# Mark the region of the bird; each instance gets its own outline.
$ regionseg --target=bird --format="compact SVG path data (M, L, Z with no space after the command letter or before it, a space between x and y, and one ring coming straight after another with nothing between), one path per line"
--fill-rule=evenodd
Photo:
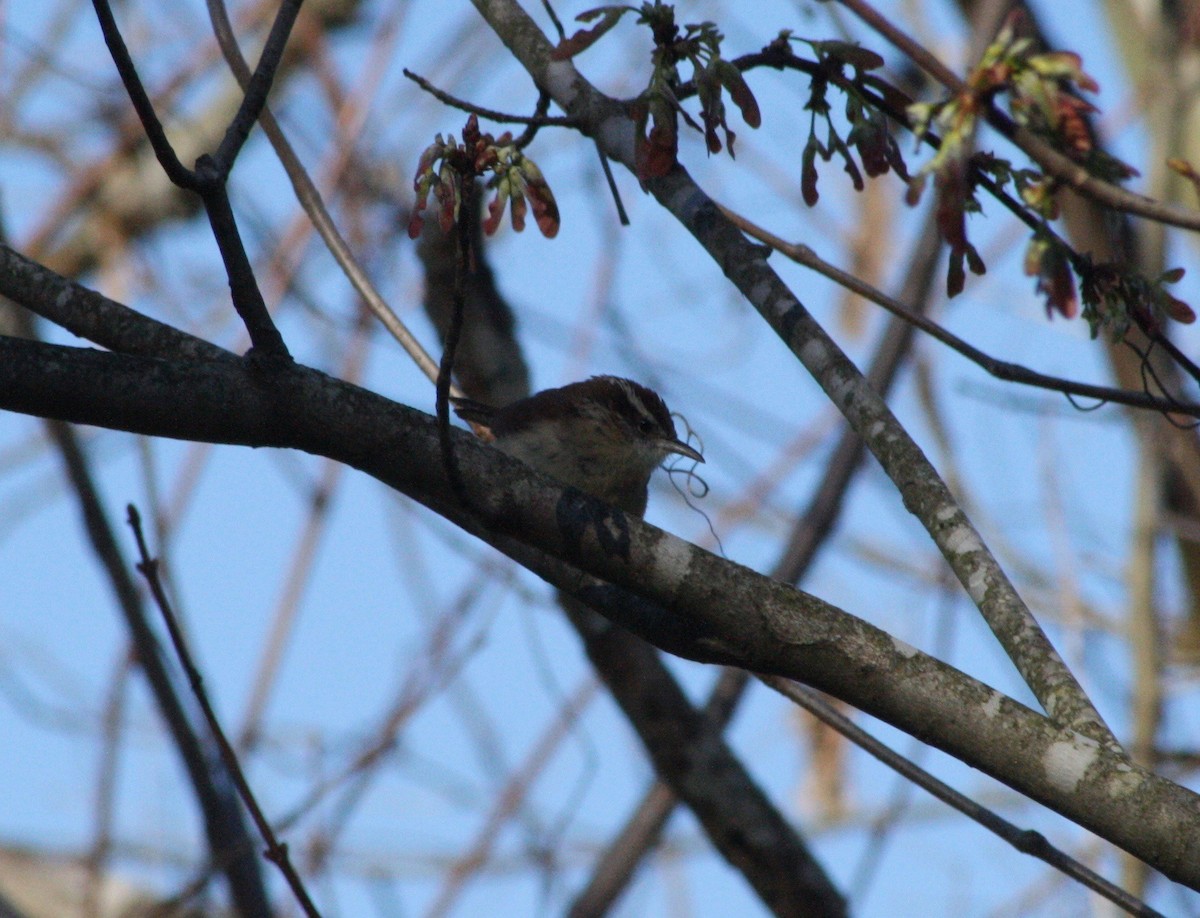
M648 482L654 470L672 453L704 463L700 451L678 439L672 418L663 398L651 389L627 378L604 375L542 391L499 408L461 397L450 398L457 416L475 425L478 436L537 470L639 517L644 514L648 499Z

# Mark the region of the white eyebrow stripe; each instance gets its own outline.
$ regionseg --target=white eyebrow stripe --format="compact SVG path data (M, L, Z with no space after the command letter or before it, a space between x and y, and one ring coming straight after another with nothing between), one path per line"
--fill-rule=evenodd
M619 386L625 394L630 403L644 415L648 415L649 413L643 401L630 382L623 379L619 379Z
M659 419L642 398L640 394L627 382L623 382L622 387L626 392L628 397L643 417L651 421L657 425L660 423Z
M664 428L664 418L670 418L669 410L655 392L623 377L609 376L603 377L615 385L623 394L627 403L634 413L658 427L670 431L674 436L674 424L668 420Z

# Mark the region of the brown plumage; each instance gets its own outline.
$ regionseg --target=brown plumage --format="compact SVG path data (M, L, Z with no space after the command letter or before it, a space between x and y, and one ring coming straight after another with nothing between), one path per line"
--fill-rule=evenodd
M481 427L498 448L558 480L588 492L640 517L646 508L649 477L668 455L675 452L703 463L703 455L677 438L673 421L663 399L652 390L626 378L599 376L554 389L545 390L499 409L466 399L452 399L457 415Z

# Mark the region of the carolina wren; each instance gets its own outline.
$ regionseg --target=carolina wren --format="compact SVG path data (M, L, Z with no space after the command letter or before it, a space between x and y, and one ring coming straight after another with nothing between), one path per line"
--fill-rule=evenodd
M702 454L677 438L674 423L662 398L656 392L631 380L610 376L598 376L559 388L545 390L498 409L469 399L452 398L457 415L483 429L481 435L505 452L540 471L629 512L640 517L646 508L650 475L671 452L704 462Z

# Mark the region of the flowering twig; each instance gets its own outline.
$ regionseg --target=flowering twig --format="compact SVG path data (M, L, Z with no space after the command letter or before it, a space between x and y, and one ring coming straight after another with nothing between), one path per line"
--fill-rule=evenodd
M1079 192L1105 206L1185 229L1200 230L1200 210L1155 201L1128 191L1092 175L1087 169L1056 150L1047 142L993 106L988 106L985 116L989 124L1022 149L1047 172ZM966 90L966 83L914 39L892 23L865 0L838 0L951 92L956 94Z

